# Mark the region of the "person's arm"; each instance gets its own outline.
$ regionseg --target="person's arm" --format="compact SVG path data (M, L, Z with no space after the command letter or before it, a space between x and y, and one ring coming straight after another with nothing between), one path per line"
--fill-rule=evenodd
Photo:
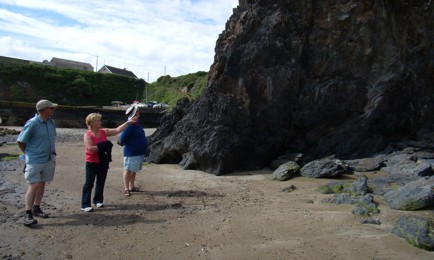
M137 118L135 117L133 117L133 118L122 124L116 128L110 128L102 129L105 131L107 136L113 136L118 134L122 132L127 126L136 122Z
M18 141L17 142L17 143L21 151L25 154L26 146L26 144L22 142Z
M30 136L32 135L33 131L33 125L30 120L28 121L27 121L19 135L17 139L17 143L21 151L25 154L26 147L26 143L30 141Z
M124 144L128 144L129 141L132 134L133 129L131 125L130 125L123 131L122 132L119 137L119 141Z
M86 149L93 153L99 152L98 151L98 147L94 144L92 140L88 134L84 134L84 142Z

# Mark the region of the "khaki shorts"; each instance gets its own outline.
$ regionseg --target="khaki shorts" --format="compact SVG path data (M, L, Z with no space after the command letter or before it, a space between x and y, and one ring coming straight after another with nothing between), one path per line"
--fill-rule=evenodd
M55 161L54 159L46 163L40 164L27 164L26 163L24 175L25 173L25 179L28 183L49 182L53 180L54 179L55 165Z

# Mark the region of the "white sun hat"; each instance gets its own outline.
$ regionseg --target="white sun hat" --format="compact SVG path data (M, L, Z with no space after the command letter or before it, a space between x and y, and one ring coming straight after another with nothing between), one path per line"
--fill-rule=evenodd
M137 105L133 105L131 106L127 109L125 114L128 116L128 120L131 120L131 117L132 119L135 115L137 111L138 107Z

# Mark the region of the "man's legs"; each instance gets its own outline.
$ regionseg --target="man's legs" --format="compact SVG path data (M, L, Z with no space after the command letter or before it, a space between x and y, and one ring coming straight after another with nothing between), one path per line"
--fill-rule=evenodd
M40 182L37 188L34 200L34 205L40 205L44 194L45 188L45 182Z
M49 216L47 213L43 212L40 206L44 194L45 188L45 182L40 182L35 194L35 196L32 211L33 215L37 217L48 218Z
M125 169L124 170L123 176L124 184L124 194L125 196L129 196L130 194L130 190L129 186L131 178L131 172L129 170Z
M37 182L39 183L31 183L29 186L27 191L25 195L25 205L26 211L28 210L32 210L34 204L35 205L40 205L44 191L45 183L41 182Z
M40 164L27 164L25 168L25 178L29 185L28 189L25 195L25 206L26 212L25 214L24 225L29 226L37 223L37 221L33 219L33 216L47 218L48 214L44 213L41 209L40 206L45 190L45 183L48 181L52 181L54 177L55 165L53 160L46 163Z
M131 172L130 170L130 175L129 186L129 190L131 190L135 187L134 185L136 176L136 172Z
M37 197L37 193L41 183L37 182L38 183L30 183L27 191L25 195L25 207L26 213L25 211L24 225L29 226L34 225L32 224L37 224L37 220L33 219L32 209L35 202L35 198ZM40 198L39 201L40 202L42 198ZM42 194L43 196L43 191Z
M138 155L140 156L124 157L124 169L125 167L124 176L124 182L125 190L129 190L131 192L137 192L141 190L135 186L135 183L136 173L141 170L143 165L144 155Z

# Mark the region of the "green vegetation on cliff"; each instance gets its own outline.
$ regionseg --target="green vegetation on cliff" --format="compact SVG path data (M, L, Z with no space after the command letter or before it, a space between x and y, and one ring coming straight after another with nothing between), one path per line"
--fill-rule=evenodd
M201 93L207 82L207 73L202 71L177 77L165 76L160 77L157 81L151 84L146 83L143 79L135 79L113 74L106 74L70 69L63 69L44 65L0 62L0 100L9 101L34 102L41 98L45 98L57 103L65 105L110 105L112 101L120 101L126 104L130 104L133 100L155 101L173 106L177 100L185 96L194 99ZM149 88L145 91L145 87Z
M176 104L176 101L183 97L187 97L190 99L194 99L201 94L202 90L206 86L207 82L207 72L199 71L200 72L192 73L176 77L172 77L168 75L158 78L157 81L152 83L148 85L147 96L147 101L155 100L160 103L164 103L173 106Z
M146 83L143 79L135 79L113 74L108 74L89 72L78 70L57 68L50 66L31 64L5 63L0 63L0 90L1 88L0 100L30 102L34 102L41 98L49 99L57 103L68 105L110 105L113 100L129 103L138 98L142 97L145 89Z

